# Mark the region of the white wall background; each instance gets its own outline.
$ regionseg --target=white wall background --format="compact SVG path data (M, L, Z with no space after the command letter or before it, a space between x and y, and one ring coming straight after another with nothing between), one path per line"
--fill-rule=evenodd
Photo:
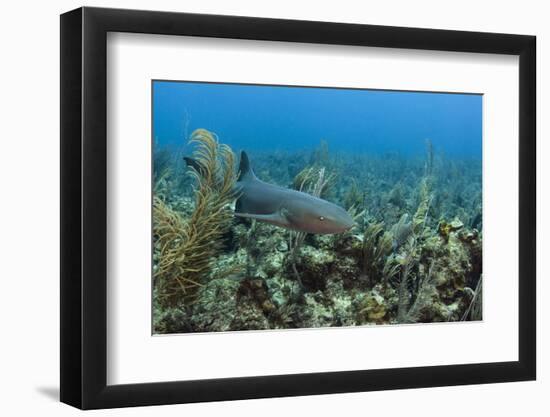
M54 2L6 2L2 8L1 37L0 94L2 143L0 153L0 181L2 193L0 208L0 257L1 263L0 316L2 333L0 347L0 413L7 416L28 415L77 415L76 410L57 402L58 391L59 231L59 167L59 14L82 5L77 1L61 0ZM93 415L164 416L172 415L277 416L283 414L329 416L340 414L357 415L462 416L466 415L541 416L549 414L550 367L547 355L550 343L550 308L543 298L550 290L544 261L550 249L550 220L544 213L550 211L550 191L546 185L550 178L550 164L543 165L550 157L550 146L542 140L549 132L544 99L550 96L550 86L543 73L549 74L550 36L545 2L533 0L513 1L472 1L448 2L415 0L365 2L339 1L313 1L195 0L181 1L157 0L89 1L85 4L92 6L116 7L364 23L390 25L533 34L538 36L538 99L539 233L538 338L539 360L537 382L320 396L100 411Z

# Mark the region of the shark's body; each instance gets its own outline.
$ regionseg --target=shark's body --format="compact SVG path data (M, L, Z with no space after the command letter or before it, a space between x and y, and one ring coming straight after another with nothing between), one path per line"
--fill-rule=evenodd
M355 223L346 210L330 202L303 192L289 189L264 182L257 178L251 167L247 154L241 151L240 174L234 191L238 197L235 206L235 216L252 219L297 231L318 234L330 234L339 233L349 230ZM185 162L200 174L203 169L196 161L191 158L185 157Z
M355 223L346 210L334 204L306 193L281 187L261 181L255 175L251 167L246 152L241 152L240 174L237 184L237 190L239 197L236 202L235 211L236 216L254 219L289 229L303 232L321 234L341 233L351 228Z

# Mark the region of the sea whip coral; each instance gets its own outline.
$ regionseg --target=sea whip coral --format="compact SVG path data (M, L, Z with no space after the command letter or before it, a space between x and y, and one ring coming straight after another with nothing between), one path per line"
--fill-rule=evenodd
M236 180L234 169L234 154L227 145L219 144L214 135L205 129L197 129L191 136L190 143L195 143L197 148L193 155L200 169L193 168L192 173L197 183L194 190L195 202L194 210L189 220L185 221L161 199L155 198L153 204L154 232L155 244L159 251L157 267L154 273L154 283L158 300L162 305L175 305L181 302L188 304L194 302L198 290L208 278L212 263L222 246L222 237L229 230L233 216L231 210L227 207L235 197L234 187Z

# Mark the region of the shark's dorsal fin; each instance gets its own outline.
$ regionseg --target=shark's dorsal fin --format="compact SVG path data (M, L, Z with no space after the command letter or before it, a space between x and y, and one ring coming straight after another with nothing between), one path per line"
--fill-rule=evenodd
M239 168L239 174L238 181L243 181L257 179L251 167L249 159L245 151L241 151L240 163Z

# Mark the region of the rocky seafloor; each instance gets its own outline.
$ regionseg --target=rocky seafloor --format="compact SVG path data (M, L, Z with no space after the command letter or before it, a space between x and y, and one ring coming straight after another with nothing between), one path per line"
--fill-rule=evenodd
M322 147L313 154L289 155L256 155L257 173L264 180L291 187L304 166L325 167L335 174L324 197L345 206L356 219L357 227L345 233L332 235L302 235L268 224L232 217L219 240L219 246L193 291L193 298L174 298L168 303L161 297L158 282L154 280L153 301L153 327L156 334L277 329L470 321L482 319L481 166L475 161L434 161L427 174L425 160L395 162L394 156L350 161L340 157L319 156ZM178 164L169 174L156 177L155 192L161 198L166 209L186 222L192 218L197 204L193 193L192 180L185 176L185 168ZM155 239L153 262L155 271L163 254L159 241ZM229 204L223 209L230 213L233 207Z
M417 243L407 242L387 256L398 270L406 266L409 270L405 285L401 283L403 271L378 281L367 273L370 268L365 268L364 235L351 232L341 235L307 235L294 261L299 278L294 274L289 255L289 232L270 225L236 220L225 240L226 252L213 261L211 275L198 291L197 299L188 305L184 303L164 308L156 304L154 315L154 333L207 332L218 331L326 327L423 322L442 322L481 319L480 292L482 243L479 231L467 229L457 218L448 232L427 230Z

